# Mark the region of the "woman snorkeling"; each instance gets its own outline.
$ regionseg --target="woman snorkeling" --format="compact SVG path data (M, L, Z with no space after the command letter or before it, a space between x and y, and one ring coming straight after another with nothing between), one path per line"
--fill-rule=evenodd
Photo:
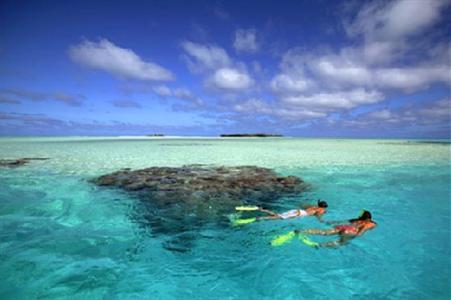
M294 233L298 235L303 242L310 246L319 247L337 247L342 245L355 238L355 237L363 235L367 231L373 229L377 226L377 223L372 220L372 216L369 211L363 210L361 214L358 218L349 220L348 223L337 225L331 229L317 229L295 230ZM316 243L311 241L303 235L339 235L339 240L322 243Z

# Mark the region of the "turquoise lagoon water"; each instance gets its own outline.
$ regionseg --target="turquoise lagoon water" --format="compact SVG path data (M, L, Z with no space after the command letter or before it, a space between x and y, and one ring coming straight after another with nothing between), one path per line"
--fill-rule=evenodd
M0 143L0 158L49 157L48 161L34 161L20 168L0 170L0 299L450 299L450 144L415 143L397 140L271 139L157 139L141 138L1 138ZM259 222L240 227L232 227L216 222L205 222L197 226L196 215L183 224L183 228L169 220L164 228L158 228L151 219L157 215L164 220L166 211L156 209L123 191L93 186L88 179L125 167L140 168L151 166L179 166L192 163L223 165L254 165L273 168L282 175L297 175L313 185L313 189L299 198L283 198L270 205L273 210L283 211L318 198L328 199L330 209L326 218L336 220L354 217L363 208L371 211L379 227L339 249L312 249L296 241L279 248L272 248L268 243L274 236L295 228L325 227L312 219Z

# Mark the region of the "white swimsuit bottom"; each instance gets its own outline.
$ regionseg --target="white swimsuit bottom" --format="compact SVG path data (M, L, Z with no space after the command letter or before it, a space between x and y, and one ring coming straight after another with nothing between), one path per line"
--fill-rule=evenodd
M279 218L280 217L283 219L285 219L297 217L301 217L308 216L308 214L305 210L299 209L300 210L295 209L293 210L292 210L279 214Z

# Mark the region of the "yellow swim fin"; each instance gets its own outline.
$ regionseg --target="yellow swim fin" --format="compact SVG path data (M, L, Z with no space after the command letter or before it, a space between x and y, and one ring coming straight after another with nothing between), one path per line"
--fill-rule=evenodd
M235 210L240 211L254 211L259 209L259 207L257 206L239 206L235 207Z
M307 237L304 235L299 235L299 240L300 240L305 244L308 246L315 248L318 248L319 247L319 243L315 242L311 240Z
M238 219L235 220L231 223L234 225L242 225L251 223L257 220L256 219L254 216L254 218Z
M291 241L296 235L295 231L291 231L287 233L280 235L276 237L271 241L271 245L274 247L282 246L284 244Z

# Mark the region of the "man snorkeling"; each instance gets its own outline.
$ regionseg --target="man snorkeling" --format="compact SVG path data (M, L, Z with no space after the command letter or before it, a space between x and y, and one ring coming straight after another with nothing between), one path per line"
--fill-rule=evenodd
M238 219L233 222L236 225L241 225L251 223L255 221L266 220L287 219L310 216L316 216L319 220L326 213L326 209L328 206L327 202L323 200L318 200L317 205L309 205L302 208L304 209L294 209L280 214L257 206L251 207L237 207L236 210L259 211L268 214L268 216L257 217L244 219Z
M279 214L269 210L260 207L258 210L259 211L269 214L269 216L259 217L255 218L258 220L286 219L309 216L315 216L319 219L326 213L326 209L328 206L327 202L323 200L318 200L317 205L312 205L304 206L303 209L295 209Z
M317 229L295 230L294 233L298 235L301 240L306 244L310 246L317 247L338 247L344 244L358 236L362 235L367 231L373 229L377 226L377 223L372 220L372 216L369 211L363 210L361 214L358 218L349 220L348 223L344 224L337 225L331 229ZM316 243L308 239L304 234L313 235L338 235L340 239L333 241L322 243Z

